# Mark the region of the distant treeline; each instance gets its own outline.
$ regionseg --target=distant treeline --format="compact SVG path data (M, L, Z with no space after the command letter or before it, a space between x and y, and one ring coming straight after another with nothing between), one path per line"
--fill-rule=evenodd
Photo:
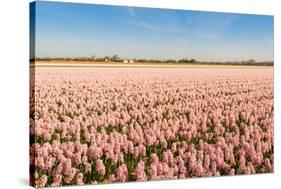
M227 61L223 62L207 61L201 61L194 59L186 59L186 58L175 60L177 59L167 59L163 60L155 59L131 59L121 58L117 55L112 55L114 56L97 57L93 56L89 57L85 57L65 58L51 58L47 57L41 58L43 57L38 57L35 59L31 59L30 61L48 61L52 62L75 61L99 62L120 62L141 63L165 63L186 64L204 64L223 65L246 65L273 66L273 62L271 61L257 62L256 60L252 59L244 61Z

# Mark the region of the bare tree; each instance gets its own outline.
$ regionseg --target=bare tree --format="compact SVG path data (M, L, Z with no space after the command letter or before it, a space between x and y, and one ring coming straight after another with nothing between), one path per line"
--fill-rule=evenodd
M116 54L115 53L112 57L113 60L115 60L119 58L120 57Z
M256 60L255 59L251 59L246 62L250 64L255 64L256 62Z

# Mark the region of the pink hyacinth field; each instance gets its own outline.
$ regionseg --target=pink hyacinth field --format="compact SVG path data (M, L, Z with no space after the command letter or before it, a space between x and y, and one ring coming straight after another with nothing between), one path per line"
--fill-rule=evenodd
M30 107L30 151L31 181L37 187L90 184L172 179L185 179L200 177L265 173L272 173L274 169L273 121L274 116L273 67L256 66L183 68L177 67L170 68L144 67L135 68L121 67L42 67L30 68L33 73L31 80Z

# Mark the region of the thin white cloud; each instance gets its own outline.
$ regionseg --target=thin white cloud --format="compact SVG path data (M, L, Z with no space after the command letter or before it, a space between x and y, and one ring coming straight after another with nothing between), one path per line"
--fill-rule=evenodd
M201 31L203 32L197 32L193 35L195 36L202 39L214 40L219 39L219 33L213 32L214 33L209 32L205 32Z
M128 7L127 10L127 11L129 15L130 16L136 18L138 18L138 16L135 10L136 9L132 7Z
M143 18L137 13L136 9L132 7L129 7L126 9L129 16L129 20L128 23L134 26L142 28L146 30L149 30L153 32L156 32L161 33L159 32L166 33L178 33L183 31L182 25L175 24L167 26L166 24L152 23L148 21Z
M193 36L203 39L210 40L216 40L220 38L223 34L223 32L231 28L231 27L237 18L238 17L228 17L221 20L214 23L215 22L209 22L208 19L203 21L201 19L201 22L196 25L196 22L194 26L195 27L190 26L193 34Z
M130 20L128 23L137 27L138 27L148 30L155 32L160 32L160 30L158 28L151 24L143 20Z

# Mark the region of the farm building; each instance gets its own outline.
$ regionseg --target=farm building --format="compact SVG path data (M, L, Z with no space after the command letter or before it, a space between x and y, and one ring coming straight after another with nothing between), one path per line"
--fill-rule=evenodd
M119 58L111 60L114 62L119 62L128 63L132 63L135 61L128 59L124 59Z
M112 59L112 62L123 62L124 60L120 58L115 58L117 59Z

